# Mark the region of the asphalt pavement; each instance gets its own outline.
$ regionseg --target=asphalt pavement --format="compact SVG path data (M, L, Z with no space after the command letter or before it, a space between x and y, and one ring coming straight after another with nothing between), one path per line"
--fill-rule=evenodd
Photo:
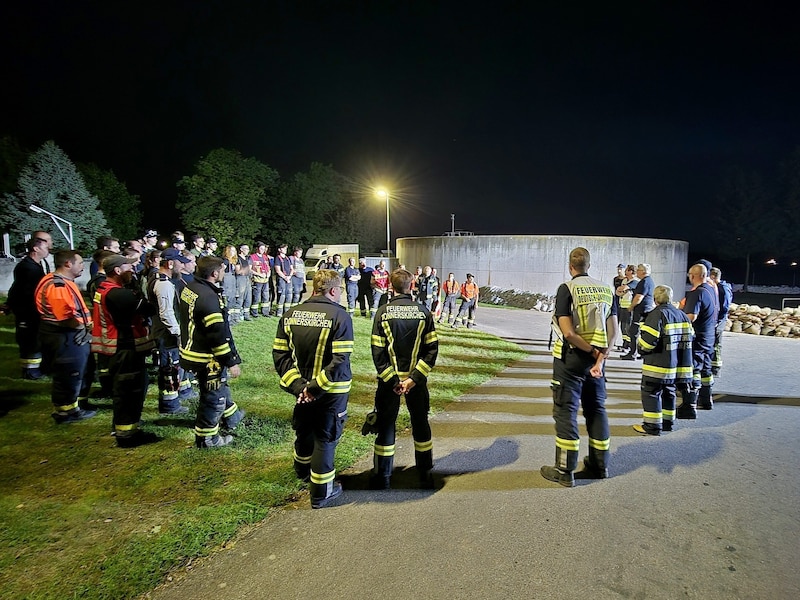
M527 356L432 418L436 490L417 490L410 436L398 438L393 490L377 492L365 488L371 456L340 476L346 490L335 506L312 511L307 497L276 512L219 552L174 575L173 580L147 595L157 600L310 599L580 598L609 599L795 599L800 597L800 470L800 341L727 333L724 339L724 367L715 387L715 408L700 413L697 421L677 421L677 430L658 437L640 437L630 427L642 419L638 387L641 363L610 358L607 371L612 442L609 480L581 481L571 490L542 479L538 467L554 462L554 434L549 386L552 362L547 349L549 313L479 308L478 328L514 341L527 351ZM586 452L585 430L582 426L581 456Z

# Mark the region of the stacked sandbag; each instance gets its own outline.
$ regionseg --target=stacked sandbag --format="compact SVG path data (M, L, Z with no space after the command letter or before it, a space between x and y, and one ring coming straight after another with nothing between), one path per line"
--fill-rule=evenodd
M782 310L772 309L755 305L741 304L731 304L725 331L736 333L741 333L800 339L800 308L786 308Z

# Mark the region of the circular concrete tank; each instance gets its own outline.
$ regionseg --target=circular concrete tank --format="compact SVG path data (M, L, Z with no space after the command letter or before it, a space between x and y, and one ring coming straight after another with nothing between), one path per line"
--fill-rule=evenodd
M593 236L497 235L499 236L426 237L397 239L397 254L400 264L404 264L412 272L417 265L434 267L443 282L452 271L459 282L463 282L467 272L474 274L479 286L496 286L503 289L516 289L537 293L554 294L560 284L569 278L568 265L569 252L578 245L587 248L591 256L590 275L610 284L617 273L616 268L619 263L631 264L650 263L652 270L651 275L656 285L669 284L674 290L675 301L682 298L686 289L689 242L673 240Z

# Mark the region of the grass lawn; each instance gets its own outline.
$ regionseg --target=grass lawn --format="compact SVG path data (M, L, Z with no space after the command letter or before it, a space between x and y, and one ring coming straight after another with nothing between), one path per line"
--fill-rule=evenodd
M27 382L19 379L12 317L0 317L0 570L0 599L84 598L117 600L134 597L154 587L170 570L225 544L244 526L264 519L271 508L295 500L306 488L293 477L291 417L294 399L279 389L270 353L277 320L262 318L236 327L233 334L244 361L240 378L232 382L233 397L248 414L233 446L204 452L194 448L193 419L157 415L157 387L151 385L143 416L144 428L163 438L158 443L130 450L118 449L111 435L111 402L97 399L101 414L92 420L58 427L50 416L49 381ZM440 359L430 378L434 412L524 355L519 347L475 330L440 329ZM337 470L345 469L370 450L374 438L359 435L364 416L372 407L375 377L369 346L371 321L357 316L354 320L356 343L352 359L354 376L347 428L337 451ZM408 427L408 413L402 409L399 428Z

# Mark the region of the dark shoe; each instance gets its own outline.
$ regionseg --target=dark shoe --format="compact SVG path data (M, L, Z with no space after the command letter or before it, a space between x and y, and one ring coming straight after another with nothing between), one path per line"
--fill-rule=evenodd
M251 317L244 317L243 320L247 322L253 321L253 318Z
M129 436L124 436L116 435L117 446L121 448L132 448L160 441L159 437L153 433L149 432L138 431L137 433Z
M547 466L542 466L539 471L543 477L548 480L559 484L565 487L575 487L573 472L567 471L561 471L555 467Z
M22 369L22 378L25 380L38 380L42 378L43 374L40 369Z
M333 487L331 493L327 496L323 498L312 498L311 503L312 509L316 509L323 508L327 506L335 499L339 497L342 493L342 485L338 482L334 482Z
M196 446L201 449L208 448L222 447L231 443L234 438L230 435L216 435L216 436L201 438L196 438Z
M713 408L713 400L708 400L698 399L697 409L700 410L712 410Z
M673 427L674 427L673 421L670 421L664 420L662 424L662 432L669 432L673 431Z
M574 478L582 480L591 479L604 479L608 478L608 470L604 468L600 469L590 462L587 456L584 460L584 469L574 474Z
M660 430L654 429L649 429L645 428L642 424L636 424L632 426L633 430L642 435L660 436Z
M189 409L183 406L179 406L178 408L171 410L164 411L160 410L159 411L160 416L166 416L183 415L188 413Z
M377 418L377 412L374 410L367 414L366 418L361 430L362 435L374 434L378 433L376 426Z
M637 359L636 355L633 353L628 352L630 353L624 355L619 358L622 360L628 360L632 361Z
M85 420L96 416L96 411L79 409L78 410L70 413L64 414L56 412L51 414L57 424L65 424Z
M369 489L374 490L386 490L390 489L390 477L372 474L369 479Z
M676 408L676 418L681 419L693 420L697 418L696 406L687 404L684 404Z

